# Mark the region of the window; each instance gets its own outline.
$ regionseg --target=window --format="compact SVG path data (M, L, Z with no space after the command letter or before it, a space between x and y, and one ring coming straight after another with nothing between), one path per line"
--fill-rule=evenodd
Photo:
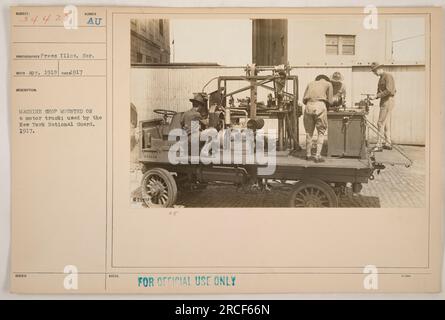
M355 55L355 35L325 35L326 50L326 54L331 55Z

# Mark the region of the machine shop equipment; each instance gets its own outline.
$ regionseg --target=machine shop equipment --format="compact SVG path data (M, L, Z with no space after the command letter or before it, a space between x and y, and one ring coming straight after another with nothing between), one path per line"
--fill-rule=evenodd
M299 139L299 126L298 119L302 113L301 106L298 105L298 77L290 74L291 67L287 65L283 65L272 67L259 67L254 64L245 67L245 76L223 76L217 77L217 91L210 93L210 105L215 107L209 111L212 119L219 117L212 115L212 112L220 112L224 114L224 123L225 127L244 126L255 130L260 129L264 126L264 119L276 119L278 129L277 150L281 151L290 149L293 150L300 150ZM258 101L258 91L260 88L270 92L267 98L267 102ZM233 90L229 88L231 84L242 82L246 80L249 84L240 88ZM249 96L235 99L234 96L239 95L244 92L249 92ZM271 73L268 75L259 75L265 72Z
M328 142L326 154L330 157L349 157L353 158L364 159L368 157L368 148L367 129L373 131L376 135L380 135L377 126L367 119L370 109L373 105L371 98L374 94L367 93L363 93L363 99L353 105L356 107L348 110L343 104L343 108L331 108L328 113ZM408 161L404 164L407 167L411 166L412 161L404 152L401 148L393 144L394 149Z
M366 126L367 122L366 117L369 111L369 107L373 105L370 98L371 94L365 94L366 98L355 104L356 108L347 108L344 101L334 104L334 108L329 108L328 115L328 129L327 156L332 157L349 157L362 159L367 157L367 147Z

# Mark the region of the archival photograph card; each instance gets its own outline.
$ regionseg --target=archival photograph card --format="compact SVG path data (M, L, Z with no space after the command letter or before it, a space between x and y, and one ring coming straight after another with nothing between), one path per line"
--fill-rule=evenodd
M369 293L441 291L442 245L442 63L442 12L440 8L227 8L59 7L11 7L10 82L11 91L12 221L11 291L15 293L201 293L277 293L356 292Z

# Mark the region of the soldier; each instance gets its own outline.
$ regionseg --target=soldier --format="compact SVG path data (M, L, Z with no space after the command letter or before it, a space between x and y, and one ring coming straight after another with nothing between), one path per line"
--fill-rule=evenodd
M205 93L194 93L192 98L188 100L192 103L192 108L184 113L181 120L181 125L183 129L184 129L188 136L188 149L189 155L192 155L193 150L192 143L192 132L195 132L199 134L200 129L201 131L201 126L206 126L208 123L208 119L207 98ZM197 140L197 146L199 149L203 146L204 142Z
M306 133L306 160L311 160L311 153L313 134L316 127L318 134L316 155L314 161L318 163L326 161L321 156L321 152L324 140L324 136L326 132L328 124L327 117L327 109L326 104L332 105L333 99L333 87L329 78L325 75L318 75L315 79L315 81L309 83L304 94L303 103L306 105L304 113L304 125Z
M378 123L377 124L379 133L376 146L371 150L375 152L380 152L384 149L391 150L392 148L390 126L391 113L394 107L394 97L396 92L394 79L392 75L383 70L383 65L376 62L371 63L371 71L376 75L380 77L378 83L377 94L370 99L380 99L380 106ZM383 136L385 141L382 144Z
M188 100L192 103L192 108L184 113L181 122L183 128L189 136L195 128L199 132L201 125L205 123L205 119L207 108L207 103L206 98L204 93L194 93L192 98ZM192 126L198 126L193 128Z

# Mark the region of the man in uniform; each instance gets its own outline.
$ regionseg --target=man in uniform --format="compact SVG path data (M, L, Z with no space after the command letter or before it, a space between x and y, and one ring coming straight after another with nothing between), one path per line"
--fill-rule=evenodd
M326 104L332 105L333 100L333 87L329 78L325 75L318 75L315 79L315 81L310 82L307 87L303 99L303 103L306 105L304 113L304 125L306 133L306 160L310 160L311 158L312 141L315 128L317 129L318 134L316 155L314 161L318 163L326 161L321 156L321 152L324 140L324 136L326 132L328 124L327 117L327 109Z
M381 152L383 149L392 150L391 142L390 121L392 111L394 107L394 97L396 92L394 79L392 75L383 70L383 65L376 62L371 63L371 70L375 75L379 76L378 88L377 89L377 94L370 99L380 99L380 106L378 123L377 124L379 133L376 146L371 150L375 152Z
M207 103L206 99L205 94L201 93L194 93L192 98L188 100L192 103L192 108L184 113L181 122L182 128L186 131L189 136L193 130L197 129L199 132L201 125L201 123L205 124L205 119L207 108Z
M183 129L187 133L188 137L188 148L189 154L192 154L192 132L199 133L202 125L204 126L209 122L206 118L208 114L207 105L207 98L205 93L194 93L192 98L188 100L192 103L192 108L184 113L181 120L181 125ZM203 143L198 141L199 148L201 148Z

